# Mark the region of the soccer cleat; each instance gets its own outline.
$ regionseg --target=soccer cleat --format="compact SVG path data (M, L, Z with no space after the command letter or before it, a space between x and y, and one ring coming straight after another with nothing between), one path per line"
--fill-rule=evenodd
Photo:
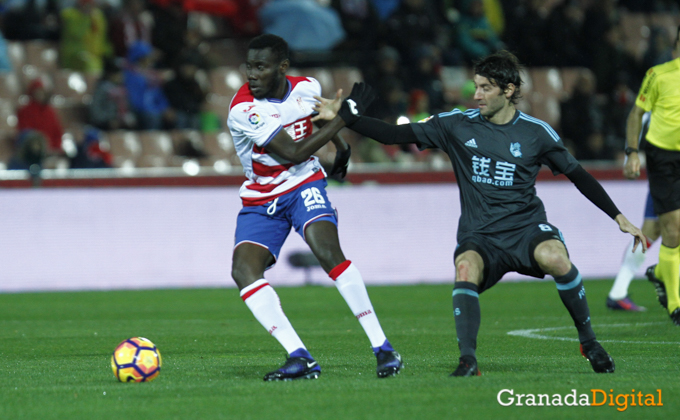
M399 353L395 351L389 351L381 350L376 354L377 362L377 375L379 378L383 378L399 374L403 364L401 357Z
M589 361L593 369L597 373L613 373L615 369L615 363L609 354L608 354L597 340L593 339L581 344L580 349L581 354Z
M667 299L666 289L664 284L661 280L656 277L654 272L656 265L651 265L653 266L648 267L646 271L646 275L648 279L654 286L656 290L657 297L659 302L663 308L667 309L668 304Z
M264 381L288 381L302 379L317 379L321 372L320 366L318 364L315 360L303 357L288 357L283 366L272 372L267 373L264 377Z
M679 326L680 326L680 308L676 308L670 315L670 317L674 325Z
M448 376L455 377L462 377L477 376L481 376L481 372L478 368L477 362L475 357L471 356L462 356L459 360L459 364L455 371Z
M625 298L617 300L612 299L607 296L606 304L607 308L614 310L619 310L635 312L642 312L646 311L646 308L638 305L633 302L627 295Z

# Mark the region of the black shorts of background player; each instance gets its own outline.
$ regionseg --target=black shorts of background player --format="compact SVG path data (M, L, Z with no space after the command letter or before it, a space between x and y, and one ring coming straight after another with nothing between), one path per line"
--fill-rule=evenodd
M451 376L471 376L480 374L476 358L476 343L480 322L479 293L492 285L507 271L518 271L537 277L552 276L555 280L559 295L575 323L583 355L589 360L594 372L613 372L615 367L612 359L597 341L591 326L590 314L581 277L577 269L571 262L558 230L548 223L543 204L536 194L535 181L541 166L546 165L555 173L565 174L586 197L614 220L622 231L634 235L636 244L646 247L643 235L618 209L601 185L569 154L559 137L548 124L515 109L521 86L520 66L515 56L508 52L502 51L484 58L474 65L475 96L480 108L463 112L457 110L432 116L414 124L394 125L362 115L363 105L337 97L333 100L317 97L317 119L332 119L338 114L352 130L385 144L415 144L422 148L439 148L450 156L459 187L461 207L457 236L459 248L455 255L456 280L453 293L453 302L457 337L461 354L458 366Z

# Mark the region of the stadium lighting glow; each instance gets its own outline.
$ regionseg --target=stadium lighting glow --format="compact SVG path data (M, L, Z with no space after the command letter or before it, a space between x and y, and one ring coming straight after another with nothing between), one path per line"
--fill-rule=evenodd
M396 122L398 126L399 125L408 124L410 123L410 119L408 117L404 116L399 116L401 117L398 117Z

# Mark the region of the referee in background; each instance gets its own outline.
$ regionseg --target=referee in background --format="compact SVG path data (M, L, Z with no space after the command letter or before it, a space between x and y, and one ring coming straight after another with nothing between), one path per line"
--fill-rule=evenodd
M624 166L624 175L632 180L640 175L640 160L638 154L638 134L641 128L643 114L648 111L652 111L651 121L644 150L646 154L648 179L655 212L657 213L661 229L662 243L660 247L658 264L650 266L646 272L649 281L654 284L659 302L668 312L672 321L676 326L680 326L680 82L680 27L679 25L673 51L674 60L653 67L647 71L634 106L629 115L627 122L627 145L625 152L627 156Z

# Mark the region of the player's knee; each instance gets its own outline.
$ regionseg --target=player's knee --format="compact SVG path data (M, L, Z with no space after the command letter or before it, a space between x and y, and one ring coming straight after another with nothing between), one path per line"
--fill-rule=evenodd
M456 281L461 281L472 282L478 285L480 276L480 272L479 268L474 266L472 262L464 259L456 263Z
M551 275L563 275L567 273L571 267L571 263L567 256L560 252L555 252L555 250L544 249L540 252L537 252L535 256L540 267L547 273Z

